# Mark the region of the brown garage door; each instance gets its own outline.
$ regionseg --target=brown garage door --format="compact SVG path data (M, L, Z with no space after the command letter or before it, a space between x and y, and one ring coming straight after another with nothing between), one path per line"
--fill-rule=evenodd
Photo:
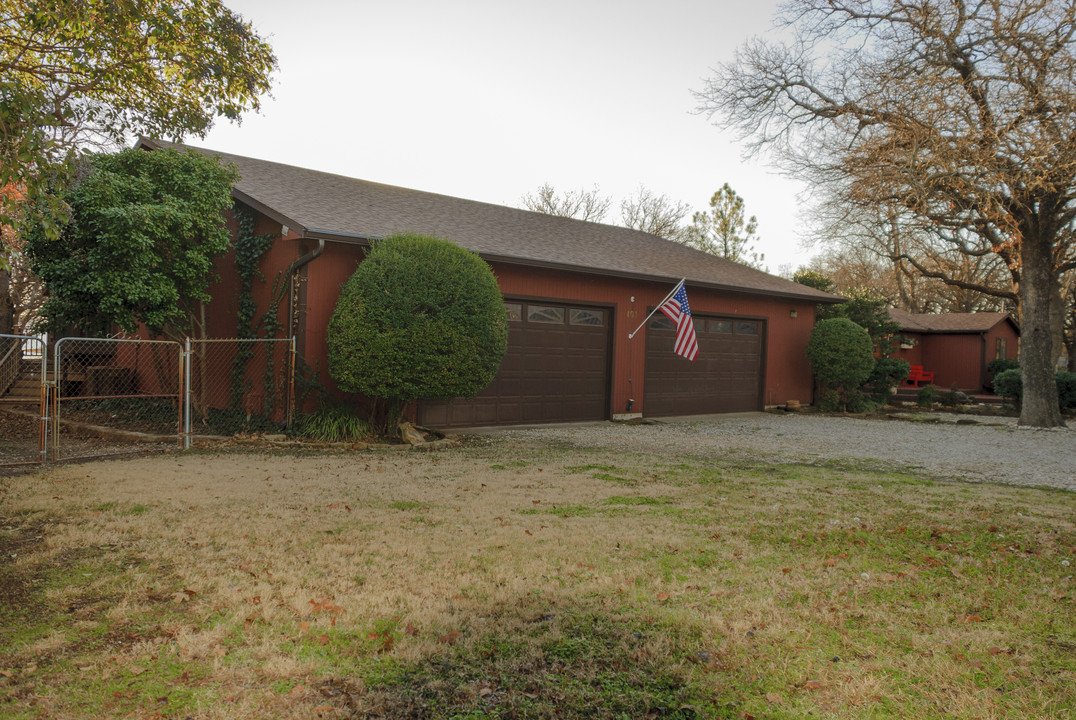
M508 350L497 375L490 385L473 399L458 399L454 402L424 401L419 406L420 423L429 427L441 427L595 420L606 419L608 410L610 314L606 309L574 305L509 300L505 303L509 319Z
M760 320L695 316L694 320L699 346L699 354L693 363L673 353L675 327L665 316L655 315L648 325L644 402L644 411L649 416L676 415L752 411L762 409L762 342L766 325Z

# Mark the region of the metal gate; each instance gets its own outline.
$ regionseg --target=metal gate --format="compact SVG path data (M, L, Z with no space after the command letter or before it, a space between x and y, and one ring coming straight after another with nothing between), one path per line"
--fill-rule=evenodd
M88 338L64 338L56 342L53 367L53 459L58 460L180 448L182 444L183 348L179 342L156 340Z
M6 411L0 417L0 466L39 464L45 460L48 421L47 382L47 351L46 338L42 336L0 335L0 404Z
M55 343L50 366L46 337L0 335L0 406L9 406L9 411L0 413L0 466L42 463L50 454L53 461L189 447L196 436L231 436L238 433L279 432L291 425L293 412L295 339L208 339L180 342L131 338L63 338Z

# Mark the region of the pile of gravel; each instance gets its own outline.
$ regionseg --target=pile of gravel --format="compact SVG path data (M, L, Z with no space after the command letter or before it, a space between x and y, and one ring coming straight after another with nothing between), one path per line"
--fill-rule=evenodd
M825 462L844 459L869 460L942 478L1033 486L1046 486L1076 491L1076 429L1037 430L1017 427L1015 418L949 415L917 416L917 421L796 414L753 413L699 418L668 419L652 424L597 423L495 431L521 442L599 448L621 452L646 452L671 455L723 455L731 451L769 461Z

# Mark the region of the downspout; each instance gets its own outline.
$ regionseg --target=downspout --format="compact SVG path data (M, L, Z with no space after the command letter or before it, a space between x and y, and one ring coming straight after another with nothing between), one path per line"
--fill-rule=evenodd
M321 255L324 251L326 242L324 238L318 238L318 244L315 249L303 255L289 265L285 272L288 279L289 287L288 319L287 328L287 337L292 337L294 334L294 329L296 295L295 291L296 283L296 273L303 267Z

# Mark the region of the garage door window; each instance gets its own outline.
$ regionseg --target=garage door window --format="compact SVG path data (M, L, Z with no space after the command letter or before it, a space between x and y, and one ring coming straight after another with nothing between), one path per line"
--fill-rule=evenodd
M605 322L604 318L605 312L598 310L593 310L573 308L570 310L569 321L571 325L604 326Z
M505 307L508 321L522 321L522 304L518 303L505 303Z
M650 328L656 330L673 330L675 327L671 320L667 317L663 315L655 315L649 325Z
M748 335L757 335L759 332L759 324L756 322L738 321L735 330L737 334Z
M732 321L728 320L710 320L708 331L714 333L732 333Z
M527 321L532 322L541 323L560 324L564 324L565 310L561 307L539 306L532 305L528 307L528 312Z

